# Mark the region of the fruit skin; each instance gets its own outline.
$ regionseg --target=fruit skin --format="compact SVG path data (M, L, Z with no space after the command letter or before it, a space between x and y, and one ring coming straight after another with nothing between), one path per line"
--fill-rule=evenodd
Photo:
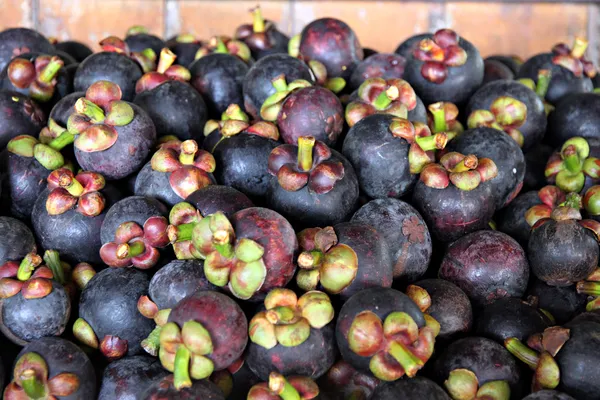
M538 309L528 304L517 298L504 298L484 307L477 319L477 324L475 330L476 335L489 338L503 344L505 339L514 337L524 342L533 334L542 332L552 324L550 320Z
M524 85L516 81L506 80L498 80L484 85L477 90L469 100L464 114L467 118L473 111L481 109L485 110L489 110L491 105L498 97L507 96L523 102L526 106L527 110L525 122L518 129L524 137L524 143L522 148L524 152L536 145L541 141L544 136L547 124L547 120L543 102L536 94L535 92Z
M526 168L522 191L534 190L538 190L547 184L546 178L544 172L548 158L551 156L554 151L552 147L542 143L540 143L531 149L525 154Z
M144 391L138 399L141 400L194 400L198 399L207 400L226 400L220 388L207 379L194 381L192 387L178 390L173 386L173 374L168 376L152 384L148 389Z
M149 115L142 108L132 103L128 103L134 110L134 119L127 125L114 127L118 133L118 138L114 145L107 149L102 151L90 152L84 152L75 147L75 155L79 164L83 169L101 173L108 180L115 180L124 178L137 171L141 168L151 151L156 141L157 136L155 127Z
M516 360L503 346L489 339L478 337L468 337L454 342L444 349L434 364L432 371L434 380L441 385L447 379L450 372L455 369L463 368L471 370L476 376L480 385L497 380L505 380L510 385L511 393L511 399L521 399L520 395L523 391L521 379L522 375L521 369Z
M71 303L68 295L63 286L55 281L52 281L52 291L45 297L38 299L26 299L19 293L9 298L0 300L0 329L10 341L22 346L46 336L60 336L64 331L69 320L71 309Z
M9 141L13 138L19 135L28 135L37 137L40 131L44 126L46 122L46 117L43 112L37 104L24 95L13 91L0 91L0 150L4 149Z
M372 200L361 207L352 217L351 222L359 222L373 226L385 239L388 245L393 265L393 273L394 279L399 279L403 282L411 283L417 280L426 272L431 258L432 250L431 237L428 228L420 214L409 204L401 200L387 198Z
M156 55L159 55L161 51L165 46L165 42L160 38L154 35L146 33L138 33L131 35L127 35L124 40L128 47L131 52L141 52L148 48L152 49Z
M522 246L526 246L530 236L531 228L525 219L525 213L529 208L542 203L536 190L532 190L518 195L510 204L500 210L495 218L498 230L509 235L519 242Z
M174 38L166 42L167 46L177 57L173 64L185 66L186 68L189 66L195 61L195 56L197 52L201 47L201 43L197 41L188 43L184 42L179 42Z
M483 157L492 159L496 165L498 170L498 175L490 181L495 199L497 209L507 205L521 190L525 173L525 159L522 150L518 145L510 136L503 132L492 128L480 127L479 128L471 129L465 131L457 138L449 142L447 147L449 151L455 151L465 154L474 154L479 158Z
M169 315L168 322L175 322L181 328L185 322L193 320L199 323L209 332L213 347L213 351L205 356L214 362L214 370L218 371L227 368L241 356L247 344L248 338L248 322L240 306L233 300L224 294L213 291L200 291L182 300L174 307Z
M248 70L247 64L237 57L229 54L210 54L195 61L189 67L191 75L191 84L202 96L206 104L210 117L217 118L225 111L230 104L237 104L241 106L243 103L242 90L242 85Z
M555 319L557 324L564 324L580 313L584 311L587 301L587 295L577 293L575 285L567 286L550 286L535 277L532 277L527 294L538 298L540 308L548 311Z
M313 379L317 379L326 373L336 360L337 352L335 342L333 322L319 329L311 328L309 337L301 344L293 347L285 347L279 343L274 348L268 349L250 341L246 355L246 363L252 372L263 381L267 381L271 372L276 371L285 376L292 375L298 375L307 376Z
M59 51L65 52L75 59L77 63L81 62L90 55L94 52L86 45L80 42L76 41L64 41L64 42L55 43L54 47Z
M391 312L405 312L412 318L419 328L425 327L425 320L423 314L412 300L403 293L391 288L368 288L357 293L345 302L338 315L336 330L336 339L339 350L344 360L360 371L370 374L369 364L371 357L364 357L355 353L350 349L347 338L350 327L355 317L360 313L367 310L372 312L378 316L383 322Z
M516 75L523 61L519 61L515 57L507 55L492 55L485 58L485 60L490 60L497 61L503 64L508 67L513 74Z
M334 18L322 18L313 21L304 27L301 33L299 52L302 56L308 60L316 60L324 64L327 70L328 77L341 77L347 80L364 56L363 50L355 33L346 23Z
M97 273L89 282L80 295L79 316L85 320L92 328L100 343L106 335L116 336L127 341L127 356L145 354L140 344L142 340L146 338L155 327L154 321L143 316L137 309L137 303L140 296L147 295L149 279L145 273L133 268L107 268Z
M535 392L523 398L522 400L575 400L574 398L564 393L552 390L540 390L542 391Z
M554 147L559 147L567 140L572 137L579 136L589 139L600 139L600 135L594 127L600 125L600 96L594 93L572 93L563 97L556 105L555 109L548 117L548 130L545 140Z
M344 126L344 111L338 97L328 89L317 86L313 86L300 89L291 93L283 102L277 121L281 137L285 143L296 144L300 136L312 136L331 147L338 142Z
M125 400L136 400L140 394L155 382L161 380L170 373L163 369L161 363L157 359L147 356L138 356L126 357L110 363L104 371L101 385L98 396L98 400L112 400L116 399Z
M377 53L367 57L366 54L364 59L355 68L348 82L348 86L350 90L355 90L368 78L380 77L384 79L402 78L406 62L405 58L399 55L391 53Z
M243 104L246 111L255 119L259 119L261 107L267 98L276 92L272 82L273 79L283 74L288 84L295 80L302 79L314 84L310 69L303 61L285 54L272 54L257 61L248 71L246 75L243 79ZM239 101L237 104L242 105Z
M159 201L153 198L138 196L129 196L115 203L108 211L102 225L100 235L102 244L113 241L115 232L119 225L125 222L132 221L142 226L149 217L156 216L161 216L168 217L168 209Z
M413 109L408 111L407 119L412 122L421 122L427 125L428 119L428 112L422 100L418 96L414 96L416 97L416 105ZM349 98L349 102L354 101L361 101L358 95L358 89L351 93Z
M353 167L344 156L335 150L331 149L331 158L326 161L341 162L344 168L344 177L336 183L332 190L324 194L313 194L309 192L308 185L297 191L291 192L282 188L276 178L272 178L267 196L269 207L279 212L297 227L324 227L348 220L355 210L358 204L359 187Z
M62 127L66 129L69 116L74 112L74 106L77 100L82 97L85 97L85 92L78 91L80 92L74 92L67 95L58 101L49 114L49 118L53 119Z
M241 192L231 187L220 185L210 185L196 191L187 197L185 201L195 206L203 216L213 214L218 211L222 212L229 218L238 211L255 206L251 200Z
M424 377L418 376L410 379L402 379L391 382L387 382L378 386L369 398L373 400L395 400L399 399L412 400L428 399L429 400L450 400L450 398L443 389L434 382Z
M471 303L466 294L457 286L451 282L441 279L424 279L413 284L424 289L425 289L431 298L431 304L426 312L440 324L440 331L435 340L448 341L458 336L466 334L470 332L473 324L473 315Z
M418 45L420 41L427 38L431 38L431 34L427 33L419 34L411 36L401 43L398 46L394 52L395 53L402 56L406 59L412 55L413 51Z
M482 83L484 85L490 82L500 80L513 80L515 75L508 66L501 62L497 60L486 58L484 61L484 77Z
M19 54L34 51L49 54L53 54L55 48L43 35L31 29L25 28L10 28L0 32L0 70L3 70L13 57Z
M439 271L439 277L455 284L464 291L476 307L484 306L504 297L522 297L525 292L529 278L529 266L524 249L516 241L506 234L495 231L479 231L467 235L454 242L449 246L443 259Z
M0 265L2 265L8 261L15 261L20 262L27 254L36 250L36 245L34 237L30 229L22 222L12 217L0 216L0 232L4 232L3 233L0 239Z
M137 94L133 102L142 108L152 118L158 137L172 135L182 140L195 139L200 146L205 137L202 133L208 114L207 107L201 95L193 87L186 83L178 81L168 81L161 84L154 89Z
M142 71L139 65L126 55L113 52L101 52L93 54L80 63L75 74L74 81L74 91L86 91L89 86L100 80L106 80L116 84L122 89L122 100L127 101L132 101L135 96L135 88L136 82L142 77Z
M50 379L62 373L71 373L76 375L79 379L79 388L71 396L61 396L60 400L85 400L95 398L96 392L96 376L94 367L86 354L76 345L64 339L56 337L48 337L34 341L23 348L17 357L17 359L23 355L31 352L39 354L44 359L48 366L48 378Z

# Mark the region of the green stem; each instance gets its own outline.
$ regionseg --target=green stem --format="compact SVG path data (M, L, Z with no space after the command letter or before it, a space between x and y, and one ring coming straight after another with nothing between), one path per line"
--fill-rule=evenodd
M64 63L58 58L53 58L44 68L40 74L38 80L41 82L48 84L55 78L59 71L62 67Z
M60 260L58 251L54 250L47 250L44 254L43 258L45 263L49 267L53 274L53 279L62 285L65 285L65 280L64 271Z
M589 282L585 281L583 282L579 282L577 285L577 291L578 293L596 297L600 296L600 283L598 282Z
M100 123L104 121L105 117L104 111L99 106L85 98L81 98L75 103L75 108L76 112L86 115L87 117L91 119L93 123Z
M582 168L582 164L580 159L577 153L576 153L568 155L564 159L564 164L566 168L570 173L575 174L580 172Z
M157 356L160 345L160 334L162 327L157 325L154 329L148 336L146 339L142 340L141 345L145 351L154 356Z
M257 6L253 11L253 31L256 33L261 33L265 32L265 23L261 10L259 6Z
M321 263L323 259L324 255L320 250L313 250L311 251L305 251L300 254L298 258L298 265L302 268L308 269L312 269L318 267Z
M298 137L298 167L303 171L310 171L313 166L313 158L312 154L315 141L315 137L303 137Z
M75 178L71 178L70 180L63 185L61 183L61 187L62 187L69 192L72 196L77 197L81 196L84 191L84 189L80 182L76 179Z
M382 110L386 108L390 105L393 100L388 95L387 91L382 91L373 102L373 106L377 109Z
M216 38L216 43L214 52L217 53L225 54L229 53L229 52L225 44L224 43L221 39L222 38Z
M445 132L447 129L447 124L445 116L445 112L443 108L438 108L440 109L435 109L431 110L433 116L434 124L434 133Z
M302 400L299 393L298 392L289 382L285 381L283 389L279 394L282 400Z
M181 149L179 157L179 161L184 165L192 165L194 162L195 156L198 149L198 146L196 142L192 140L185 140L181 145Z
M178 390L192 386L192 382L189 373L189 366L191 358L191 353L184 345L180 345L176 352L174 364L174 387Z
M418 146L424 151L430 151L435 150L439 148L440 141L440 137L439 135L443 136L443 133L438 133L428 136L420 137L416 137L415 140Z
M535 351L531 349L524 344L516 338L510 338L505 340L505 346L508 351L514 356L526 364L532 369L535 370L537 367L539 360L539 354Z
M575 40L573 47L570 54L573 57L579 59L584 55L586 50L588 46L588 41L585 39L580 37L576 37Z
M29 398L33 400L40 399L44 399L47 397L46 388L44 384L39 380L37 378L34 370L29 369L22 372L20 378L20 384L26 394Z
M285 75L281 74L272 80L272 84L273 86L276 90L278 92L286 91L287 89L287 84L285 79Z
M390 343L388 353L399 363L409 376L424 365L423 361L414 355L410 350L405 347L402 343L394 341Z
M216 250L224 257L228 259L229 259L233 258L235 253L234 251L234 247L230 243L227 243L223 244L216 244L214 245Z
M144 242L140 240L141 241L135 241L130 244L126 243L121 244L117 249L117 257L121 259L132 258L141 255L146 251Z
M17 274L17 279L21 281L25 281L30 278L35 268L41 264L41 259L37 254L30 253L22 260L18 269Z
M538 73L538 78L537 83L535 89L536 94L541 98L544 99L548 90L551 78L551 70L540 70Z
M196 225L196 222L187 223L176 226L171 225L173 228L168 229L174 229L174 234L169 234L169 239L173 242L179 242L184 241L191 240L194 228Z
M177 57L174 53L167 48L165 48L161 50L157 67L157 72L163 74L168 68L172 66L174 62Z
M285 306L281 306L268 310L266 316L268 321L275 325L278 324L286 324L290 323L296 319L296 315L293 309L289 307Z

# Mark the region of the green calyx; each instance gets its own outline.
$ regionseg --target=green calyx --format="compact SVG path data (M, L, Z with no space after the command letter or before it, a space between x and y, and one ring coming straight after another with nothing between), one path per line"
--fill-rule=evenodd
M89 323L82 318L78 318L73 325L73 333L76 339L83 344L93 349L99 349L99 342L97 337L93 329Z
M600 185L594 185L587 190L583 198L583 206L589 215L595 216L600 214Z
M444 385L453 400L510 400L510 385L505 381L490 381L480 386L476 375L471 371L467 369L456 369L451 371Z
M556 185L565 192L580 192L584 187L586 175L594 180L600 178L600 160L590 156L590 149L587 140L582 137L572 137L564 143L558 156L553 154L546 166L545 173L545 177L555 179Z
M263 120L272 122L277 120L283 102L287 97L290 94L295 90L311 86L311 83L305 80L299 79L287 84L284 75L280 75L272 80L272 84L276 91L276 92L269 96L262 105L260 111L260 115Z
M288 289L278 288L269 292L264 301L266 311L260 312L253 317L249 325L249 335L251 341L269 350L279 344L285 347L295 347L307 340L310 335L311 328L320 329L333 320L334 310L329 298L325 293L317 291L311 291L298 298L294 292Z
M61 167L65 164L65 160L60 152L45 144L38 142L33 136L23 135L11 139L7 145L8 152L24 157L33 157L43 166L47 169L52 171Z
M288 54L291 56L296 58L299 57L299 52L300 46L301 36L302 35L298 34L292 37L291 37L288 43Z
M174 374L174 385L177 390L192 386L192 379L204 379L209 377L212 373L214 369L214 365L212 361L209 357L213 350L213 344L210 334L201 323L191 320L183 324L181 329L175 322L169 322L164 325L160 331L159 339L160 343L159 358L163 367Z
M471 129L484 126L506 132L522 147L524 142L524 138L522 134L518 129L526 122L527 114L527 107L524 103L514 98L507 96L500 96L493 101L489 110L476 110L472 112L468 119L467 126Z
M22 388L28 398L33 399L45 399L49 394L45 385L48 374L48 366L42 356L36 353L30 352L20 357L17 361L14 368L14 380L16 384Z
M507 338L504 343L506 349L518 359L526 364L534 371L533 387L539 389L555 389L558 385L560 381L560 369L554 358L562 346L568 339L568 330L557 327L547 329L542 335L545 335L552 330L557 331L566 332L566 336L561 337L557 337L560 341L556 340L554 341L548 340L547 342L545 337L541 339L541 352L538 352L528 347L516 338ZM551 348L545 348L544 343L550 343Z
M63 285L66 283L63 263L60 260L58 251L54 250L47 250L44 254L43 259L47 267L52 271L54 280Z
M31 278L33 272L42 262L42 258L38 255L34 253L28 253L25 257L21 262L18 269L17 274L17 279L21 281L26 281Z

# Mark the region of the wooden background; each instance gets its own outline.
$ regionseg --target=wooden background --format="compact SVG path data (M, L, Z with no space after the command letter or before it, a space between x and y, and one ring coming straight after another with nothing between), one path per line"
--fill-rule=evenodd
M382 51L393 51L400 42L412 34L448 27L456 29L461 35L475 44L484 56L494 53L516 54L525 57L548 49L555 43L561 41L571 42L575 35L589 36L591 46L588 54L592 60L598 60L600 6L590 3L538 3L527 1L523 4L513 3L436 1L432 2L374 1L324 1L282 0L260 2L266 17L277 22L283 31L291 34L298 33L305 24L318 17L333 16L344 20L357 32L362 45ZM49 36L54 36L61 40L75 38L95 47L99 40L110 34L123 35L130 25L141 24L149 28L152 33L167 37L183 32L193 33L202 39L217 34L232 34L238 24L251 21L248 11L258 1L208 0L0 0L0 27L26 26L35 28Z

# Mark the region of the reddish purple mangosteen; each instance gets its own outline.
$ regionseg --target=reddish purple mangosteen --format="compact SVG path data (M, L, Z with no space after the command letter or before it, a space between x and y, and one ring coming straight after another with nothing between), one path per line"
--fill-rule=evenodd
M220 211L229 218L238 211L254 206L250 199L241 192L228 186L220 185L210 185L196 191L186 198L186 202L191 204L204 216L210 215Z
M451 242L469 233L482 229L486 229L493 216L495 209L495 201L491 184L499 172L495 164L490 158L478 158L471 154L466 156L455 152L450 152L441 157L439 164L435 163L426 165L421 172L420 178L413 190L413 203L427 223L433 236L444 242Z
M580 294L576 289L576 285L566 286L551 286L533 276L532 276L527 293L527 297L534 296L537 300L540 308L549 312L553 317L558 325L566 323L572 319L577 315L585 311L589 296L583 293Z
M408 56L403 78L408 81L425 104L429 104L441 101L450 102L457 104L464 104L480 86L484 76L484 63L476 47L452 30L448 29L441 29L433 34L429 34L421 38Z
M253 24L244 24L238 27L234 35L236 39L241 41L247 45L251 52L253 58L257 60L274 53L288 53L288 48L289 38L284 34L278 30L274 23L263 18L261 9L259 5L250 10L253 17Z
M509 67L500 61L493 59L486 58L484 61L484 77L482 83L484 85L490 82L500 80L514 80L515 75Z
M332 225L347 220L356 209L359 191L358 182L352 165L339 153L313 137L299 137L298 146L287 144L278 147L273 150L269 158L269 172L277 178L272 180L267 200L270 206L284 215L295 225L305 227L323 226Z
M20 262L28 254L32 252L36 252L36 245L34 237L29 227L19 220L11 217L0 216L0 231L4 233L0 239L0 265L2 265L8 261L15 261Z
M498 230L507 234L516 239L525 249L529 239L530 233L530 227L526 219L526 212L532 207L538 205L543 204L543 192L550 190L556 190L561 193L564 200L564 194L557 188L553 186L547 186L538 191L529 191L518 195L510 204L503 208L496 214L495 219ZM550 202L552 206L552 199Z
M4 149L12 138L22 135L26 135L37 136L44 127L46 120L46 116L37 104L26 96L18 92L4 91L0 91L0 149Z
M251 370L262 380L268 379L270 373L274 371L284 375L302 375L315 379L325 374L335 361L336 353L333 324L334 310L329 298L325 293L317 291L310 291L298 298L291 289L276 288L267 295L264 301L264 308L253 317L249 324L249 332L250 342L246 357L246 362Z
M378 53L367 56L365 53L365 59L358 64L349 79L348 86L350 90L355 90L366 80L370 78L382 78L386 80L393 79L400 79L403 75L406 62L406 59L400 55L388 53Z
M363 373L357 370L348 363L342 360L340 360L331 367L325 376L321 377L318 383L322 387L324 392L333 396L341 394L345 398L369 398L381 382L370 374Z
M55 49L51 43L41 34L34 30L26 28L10 28L0 32L0 70L3 70L13 58L21 54L32 52L38 52L52 55Z
M414 399L441 400L449 400L451 399L445 391L434 382L427 378L420 376L409 379L403 379L392 382L383 383L374 390L371 398L381 400Z
M269 373L268 382L259 383L253 386L248 393L247 400L287 400L291 399L310 400L325 400L324 396L320 396L320 391L318 386L310 377L296 375L285 377L281 374L276 372Z
M104 371L102 379L102 383L98 395L98 400L113 400L119 398L137 398L150 386L154 383L166 377L169 373L162 366L159 360L152 357L139 355L141 356L137 356L125 357L109 364Z
M170 375L153 384L142 393L139 398L141 400L194 400L198 399L207 400L225 400L225 396L218 386L206 379L198 380L191 383L189 387L178 388L176 385L176 376Z
M343 222L332 227L320 228L308 228L298 233L298 240L302 251L298 257L297 263L300 268L296 276L296 282L299 288L305 291L310 291L319 288L332 295L339 295L344 301L358 291L371 287L391 287L393 278L392 263L388 246L386 239L374 228L369 225L358 222Z

